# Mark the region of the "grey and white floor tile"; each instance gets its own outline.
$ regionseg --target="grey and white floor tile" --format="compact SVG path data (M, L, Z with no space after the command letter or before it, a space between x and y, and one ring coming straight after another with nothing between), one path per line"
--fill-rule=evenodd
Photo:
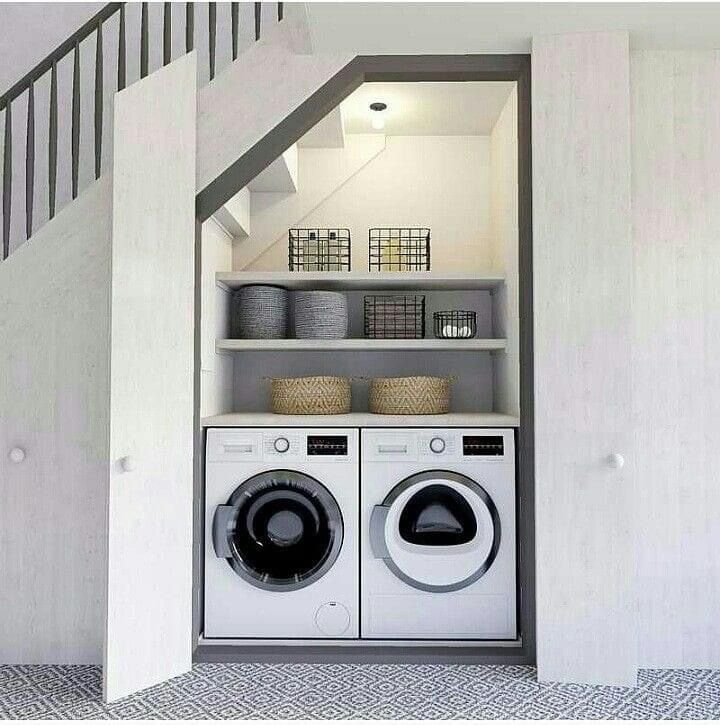
M353 718L364 719L720 719L720 670L641 670L637 688L594 687L581 685L537 683L533 667L517 666L321 664L215 664L196 664L192 672L110 705L101 703L101 669L91 666L0 666L0 719L330 719Z

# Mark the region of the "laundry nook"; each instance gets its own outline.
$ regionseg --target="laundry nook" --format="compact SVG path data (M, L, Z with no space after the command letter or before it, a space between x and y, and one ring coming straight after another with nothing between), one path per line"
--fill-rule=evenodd
M198 654L212 658L219 644L225 657L292 640L296 653L320 640L333 645L334 656L378 656L401 650L431 660L455 650L465 660L523 661L528 651L522 636L533 638L528 606L521 606L519 580L531 583L530 571L519 571L518 533L529 529L529 515L518 519L517 500L531 492L531 478L518 482L516 452L521 434L519 171L518 160L518 91L513 81L363 83L202 226L203 253L214 267L203 270L201 405L205 463L204 584ZM242 222L230 221L231 209L248 209ZM229 238L228 229L241 225L241 236Z

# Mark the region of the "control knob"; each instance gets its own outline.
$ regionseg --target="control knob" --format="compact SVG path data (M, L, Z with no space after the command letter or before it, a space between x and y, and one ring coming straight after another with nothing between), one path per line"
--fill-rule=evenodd
M444 439L439 437L435 437L430 440L429 446L430 450L434 453L439 454L444 452L446 445Z
M280 437L274 440L274 448L276 452L281 453L285 453L289 450L290 446L288 439L283 437Z

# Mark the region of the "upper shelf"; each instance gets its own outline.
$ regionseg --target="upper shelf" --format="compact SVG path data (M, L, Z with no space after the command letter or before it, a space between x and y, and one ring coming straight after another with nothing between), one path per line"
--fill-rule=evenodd
M492 290L504 284L505 277L499 274L481 275L460 274L456 273L418 272L270 272L237 271L235 272L217 272L216 281L232 290L248 284L261 284L274 285L297 290L322 288L328 290L446 290Z

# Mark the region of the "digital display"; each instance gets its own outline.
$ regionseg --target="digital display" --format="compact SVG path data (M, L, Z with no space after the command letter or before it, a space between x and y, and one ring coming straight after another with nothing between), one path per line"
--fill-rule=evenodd
M500 456L504 455L504 441L502 436L463 436L463 456Z
M346 456L348 453L348 440L347 436L308 436L307 441L307 454L310 456Z

